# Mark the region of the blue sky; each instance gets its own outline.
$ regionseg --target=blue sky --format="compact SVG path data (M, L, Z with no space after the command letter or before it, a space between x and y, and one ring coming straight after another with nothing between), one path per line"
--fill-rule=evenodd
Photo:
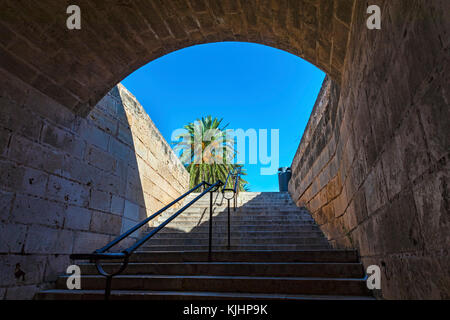
M224 123L230 123L229 129L267 129L270 134L270 129L279 129L280 141L280 166L290 166L300 141L325 76L323 72L305 60L281 50L257 44L232 42L226 42L194 46L174 52L149 63L124 79L122 83L141 103L166 140L170 143L172 132L190 122L207 115L224 119ZM249 183L251 191L278 191L278 175L265 176L260 174L261 167L269 167L259 163L255 165L245 164L248 175L246 179Z

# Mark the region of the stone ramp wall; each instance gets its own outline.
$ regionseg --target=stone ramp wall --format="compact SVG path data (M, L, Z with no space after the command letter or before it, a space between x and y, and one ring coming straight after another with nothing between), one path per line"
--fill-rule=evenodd
M54 279L57 273L65 271L70 262L67 255L74 252L90 252L104 245L114 237L140 220L182 194L188 186L189 175L136 99L120 84L114 88L97 105L86 118L76 116L69 110L0 69L1 88L0 109L0 299L31 299L35 292ZM24 279L16 279L14 274L17 265L25 274Z
M293 175L289 188L291 195L298 205L306 205L321 228L333 245L338 248L353 247L358 249L366 266L376 264L382 268L382 296L388 299L411 299L450 298L449 249L450 243L449 188L450 115L449 100L449 23L443 14L449 10L449 1L373 1L382 8L382 31L369 31L366 27L365 1L357 1L356 21L352 28L350 46L341 87L332 81L326 80L310 121L292 165Z

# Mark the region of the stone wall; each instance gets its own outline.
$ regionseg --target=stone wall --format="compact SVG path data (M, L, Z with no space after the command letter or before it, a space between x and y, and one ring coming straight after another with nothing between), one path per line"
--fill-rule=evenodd
M64 272L69 264L68 254L75 252L90 252L104 245L115 236L180 195L188 187L189 175L136 99L120 84L110 91L85 118L76 116L69 110L0 69L1 89L0 109L0 299L32 298L35 292L54 279L57 273ZM25 273L24 279L15 279L16 266Z
M278 48L299 56L316 65L338 81L341 79L343 64L347 49L349 31L352 19L355 0L160 0L156 1L142 0L124 1L72 0L70 4L79 6L82 13L82 30L71 31L66 28L68 2L64 1L41 0L37 1L0 1L1 23L0 66L4 68L75 112L85 115L110 88L135 70L160 57L176 50L199 44L226 41L242 41L259 43Z
M338 248L357 248L366 267L375 264L382 268L382 297L388 299L450 299L449 251L450 246L449 179L450 126L449 89L449 20L443 15L450 10L450 1L411 1L370 1L382 7L382 31L370 31L365 26L367 1L357 1L356 20L352 28L348 54L341 88L332 80L326 80L299 148L292 165L293 175L289 189L296 203L307 206L330 241Z

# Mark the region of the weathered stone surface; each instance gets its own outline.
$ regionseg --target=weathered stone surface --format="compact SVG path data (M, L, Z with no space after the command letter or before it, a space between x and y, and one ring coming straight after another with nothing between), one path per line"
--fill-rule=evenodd
M114 195L112 196L111 205L111 213L121 215L123 215L124 211L124 206L125 200L122 198Z
M374 213L387 202L386 188L386 184L384 178L381 168L381 162L379 162L377 166L374 167L367 177L364 185L365 195L367 207L367 212L369 216Z
M1 222L5 222L9 219L13 201L14 197L14 193L0 190L0 220Z
M365 1L356 1L355 18L345 61L341 88L331 80L325 81L292 165L293 175L289 188L290 192L297 204L306 206L334 246L344 248L350 245L358 249L365 265L378 264L383 270L382 297L390 299L440 299L449 297L448 266L448 253L450 228L448 197L449 122L448 91L448 41L443 41L442 35L448 35L448 26L443 13L449 2L435 1L379 1L383 18L382 31L369 31L365 26L365 16L360 14L366 10ZM338 1L336 19L344 18L348 3ZM327 199L317 194L324 184L329 193ZM329 181L324 181L325 166L330 166ZM331 163L335 163L339 173L335 176ZM340 68L338 60L332 67Z
M73 206L69 206L65 213L64 227L68 229L79 230L89 230L91 219L91 214L90 210L83 208Z
M125 207L123 216L127 218L135 221L139 219L139 206L136 204L127 200L125 202Z
M118 235L120 233L121 225L121 217L116 215L102 212L94 211L92 215L90 226L90 231L98 233L102 233L114 235Z
M11 220L18 223L29 224L38 224L53 227L63 227L65 207L63 204L57 202L53 202L39 198L17 194L14 203L11 216Z
M110 210L111 206L111 194L104 192L96 190L91 190L90 200L89 204L91 208L96 210L108 212Z
M75 232L74 238L73 253L84 253L88 252L94 248L101 248L111 240L111 238L109 235L91 232L85 232L79 231L81 232Z
M40 290L39 286L35 285L30 285L26 286L21 286L9 287L6 292L5 299L10 300L31 300L37 292L41 291Z
M11 91L1 96L2 102L0 121L0 218L0 254L9 256L20 254L27 258L10 260L7 265L1 264L0 271L6 275L0 278L0 293L7 298L31 298L42 283L55 280L56 272L64 271L69 263L68 255L74 252L90 252L103 246L115 236L131 227L183 193L188 186L189 178L188 174L136 99L121 86L115 88L101 102L87 119L73 116L70 111L50 99L44 99L41 93L1 71L4 76L11 78L7 86L17 91L22 90L24 97ZM15 268L16 260L29 275L23 283L16 282L10 270ZM120 142L118 130L119 124L126 128L119 133L130 145ZM162 151L153 155L150 163L148 155L155 146ZM134 148L134 140L139 141L139 151ZM159 201L144 201L147 199L158 197ZM17 114L8 115L8 111L18 110ZM132 190L127 190L127 185L132 186ZM130 240L122 245L131 245ZM135 238L141 233L135 232Z
M169 52L196 44L223 41L240 41L255 42L272 46L288 51L318 65L326 72L332 75L339 82L346 54L349 30L352 21L353 1L349 0L333 2L326 0L300 2L287 0L272 1L263 3L259 0L226 1L222 4L214 0L201 1L169 0L163 3L148 3L144 1L135 1L126 6L113 2L105 7L92 0L80 5L83 15L83 24L87 27L75 32L67 32L65 25L67 3L45 1L38 5L42 10L26 10L27 5L20 2L3 2L0 11L12 13L2 16L2 34L8 46L2 49L1 67L7 71L15 74L24 81L36 87L43 93L77 113L88 114L109 89L137 68ZM113 121L96 115L94 120L107 132L114 134ZM58 17L49 29L48 22ZM26 38L26 42L19 40L18 36ZM44 13L49 19L42 18Z
M67 180L57 176L50 176L49 181L47 186L47 190L46 194L48 197L60 202L67 203L80 206L87 206L89 202L89 191L87 187L79 183Z
M417 209L417 217L420 224L422 226L421 231L425 244L425 248L430 251L434 250L438 250L442 248L442 244L450 244L450 216L449 212L450 186L448 163L447 166L433 174L428 174L423 177L423 180L414 186L414 195L415 205Z
M35 225L31 225L30 229L29 229L27 234L25 248L24 247L25 252L33 254L33 253L46 254L52 253L53 254L61 254L71 252L73 248L73 232L67 230L55 229L43 226Z
M0 252L7 253L20 253L25 242L26 231L27 227L25 225L13 224L2 224L0 227Z

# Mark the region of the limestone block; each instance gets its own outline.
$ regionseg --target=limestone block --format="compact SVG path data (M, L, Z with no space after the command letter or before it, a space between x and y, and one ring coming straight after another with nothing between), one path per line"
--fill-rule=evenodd
M147 157L148 150L144 143L138 138L135 138L133 139L134 143L134 150L136 154L136 155L145 160Z
M108 149L109 153L115 157L120 159L126 162L131 160L131 156L130 151L131 151L130 147L126 145L118 140L114 138L111 138L109 143L109 147Z
M0 224L0 253L20 253L25 242L25 239L27 227L25 225L17 224Z
M62 176L68 179L76 181L81 184L86 185L93 185L93 181L99 180L103 173L101 170L88 163L81 160L76 159L69 157L65 157L64 162L62 168Z
M31 300L38 291L39 293L40 287L37 285L28 285L26 286L17 286L8 288L6 294L5 299L8 300Z
M343 220L345 229L349 232L350 232L355 229L358 223L357 222L354 206L353 202L347 209L343 216Z
M444 83L435 83L435 81L427 86L427 91L423 93L418 102L421 121L423 126L429 152L434 161L440 160L443 157L450 151L450 120L449 101L444 99L444 89L447 85Z
M450 244L450 216L448 206L446 206L450 194L449 170L444 168L443 170L431 173L425 175L423 180L413 187L415 204L417 211L417 217L421 226L421 233L425 242L425 246L427 250L439 250L443 244Z
M96 176L92 183L92 187L98 190L111 193L112 194L125 194L126 190L126 181L117 176L110 173L103 172Z
M65 212L65 218L64 227L69 229L78 230L89 230L91 218L91 214L90 210L83 208L73 206L69 206Z
M56 176L51 175L49 179L47 190L46 194L49 198L75 205L83 207L87 206L89 202L89 191L87 187L72 181Z
M46 257L43 255L19 255L11 254L5 257L4 267L5 275L6 281L10 283L10 284L14 283L16 285L25 285L40 284L42 283L46 265ZM20 264L20 268L25 274L24 278L17 279L14 274L17 264Z
M82 138L86 141L89 141L89 143L94 145L105 151L108 151L109 142L111 138L111 135L107 133L95 126L95 124L90 121L85 119L80 119L75 126L74 131Z
M330 180L326 186L327 194L327 202L329 202L335 198L339 195L342 187L340 179L340 175L336 175L335 177Z
M44 196L47 183L49 177L47 173L29 168L25 168L24 175L23 177L21 190L26 193L37 196Z
M101 191L91 189L90 196L90 200L89 204L90 208L101 211L105 211L106 212L110 210L111 204L111 194Z
M61 170L64 160L64 153L60 151L44 146L18 135L14 135L11 141L9 153L9 158L27 166L43 170L48 173L61 174Z
M138 222L136 221L125 218L122 219L122 224L120 233L122 234L126 232L135 226ZM139 237L141 231L139 229L132 234L131 233L131 237Z
M42 127L42 122L40 118L36 117L30 117L28 109L24 106L18 105L16 102L2 96L0 99L0 122L4 128L8 129L26 137L33 140L37 140L39 136L40 131ZM27 121L23 121L23 119L27 119Z
M118 133L117 138L123 143L133 148L134 148L134 144L132 135L129 127L121 123L119 123L118 128Z
M422 249L424 245L421 229L414 203L414 199L411 191L404 191L390 204L384 207L373 219L374 240L372 240L377 246L377 254L381 253L386 254L404 251L414 251Z
M334 207L335 211L335 217L337 218L343 215L349 203L349 202L345 188L342 188L341 192L339 195L332 203Z
M64 130L58 128L52 125L44 125L42 132L42 142L46 144L50 145L59 150L64 151L68 153L72 156L80 159L83 157L83 153L86 145L85 141L79 138L75 135Z
M354 212L357 220L357 224L359 224L363 222L367 217L368 216L367 212L367 208L365 196L365 193L363 189L361 189L356 192L352 202L354 207Z
M65 208L63 204L25 195L17 194L13 207L11 217L12 221L25 224L38 224L53 227L63 227Z
M398 136L395 136L390 142L382 156L382 163L385 180L389 199L393 199L393 197L401 191L407 185L409 181L407 171L405 170L406 166L405 159L405 154L401 151L402 149L400 140Z
M97 126L104 131L109 134L115 136L117 132L118 123L112 118L106 114L97 109L95 109L88 115L88 119L94 122L96 126Z
M10 216L10 214L14 197L14 193L1 190L0 191L0 221L4 222L7 221Z
M79 231L81 232L75 232L73 251L75 253L81 253L92 252L92 251L103 247L110 242L110 237L109 235L97 233Z
M36 225L32 225L29 230L26 239L25 249L25 253L55 254L66 254L72 251L74 232L67 230L59 230L42 226Z
M93 211L90 226L90 231L95 232L113 235L117 235L120 231L121 225L121 218L120 216L102 212L97 211Z
M121 180L126 182L128 169L128 164L125 162L119 159L117 159L116 164L116 166L114 174L116 176Z
M124 198L114 195L112 195L111 204L111 213L115 214L120 215L120 216L124 214L124 208L125 202Z
M403 155L405 163L405 170L407 171L410 181L414 180L428 169L431 163L427 147L417 111L415 112L411 112L407 118L403 121L401 126L397 133L398 135L400 151Z
M11 135L9 130L2 128L0 128L0 156L4 156L6 154Z
M103 151L93 146L89 146L86 151L85 160L90 164L96 167L105 171L110 172L114 171L116 163L116 162L115 158L106 152Z
M43 281L47 282L51 282L56 281L58 275L66 273L67 267L71 265L74 263L70 260L69 255L52 255L46 257L46 261L45 268L44 277Z
M370 216L373 213L387 202L387 196L385 186L384 178L382 174L380 161L373 169L369 174L364 184L365 195L367 206L367 211Z
M25 168L17 166L16 164L8 161L4 161L0 160L0 171L6 173L0 176L0 181L4 188L14 190L20 190L25 172Z
M139 219L139 206L135 203L134 203L127 200L125 202L124 217L131 220L138 221Z

